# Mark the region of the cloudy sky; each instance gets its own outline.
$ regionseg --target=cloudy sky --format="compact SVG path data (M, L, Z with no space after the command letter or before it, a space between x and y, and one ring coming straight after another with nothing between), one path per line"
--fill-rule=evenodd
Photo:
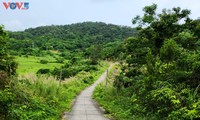
M33 28L39 26L50 25L54 24L55 25L62 25L80 22L89 21L100 21L120 25L133 26L131 23L132 18L138 15L142 15L142 8L147 5L150 5L155 2L158 6L158 11L161 11L161 9L166 8L178 7L190 9L192 12L191 17L194 19L200 17L200 0L173 0L175 1L169 0L0 0L0 24L5 26L5 30L17 31L26 29L31 27ZM13 10L4 8L3 2L29 2L29 10L20 10L17 9Z

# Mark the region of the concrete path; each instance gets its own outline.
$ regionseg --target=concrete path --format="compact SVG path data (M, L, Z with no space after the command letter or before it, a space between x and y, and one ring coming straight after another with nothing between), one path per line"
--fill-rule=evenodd
M107 71L103 73L103 74L94 84L83 91L81 93L77 98L72 108L72 111L66 116L66 120L109 120L109 119L104 117L103 113L98 106L92 99L92 94L97 84L105 80L107 75Z

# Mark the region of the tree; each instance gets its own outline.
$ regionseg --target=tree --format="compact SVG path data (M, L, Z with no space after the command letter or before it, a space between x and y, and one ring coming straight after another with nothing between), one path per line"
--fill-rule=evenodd
M7 48L7 44L8 36L7 32L4 30L2 26L0 26L0 75L1 87L0 89L4 89L5 85L9 83L8 79L9 81L8 77L15 74L16 72L17 65L16 62L14 62L13 58L9 56Z
M198 106L200 102L199 86L200 86L200 59L199 42L200 38L199 31L200 22L197 20L193 20L189 18L190 11L186 9L182 9L178 7L169 10L165 9L159 14L155 13L158 5L154 4L143 8L144 13L143 17L137 16L133 19L133 24L138 23L138 35L134 37L130 37L124 42L124 46L126 57L126 61L122 66L122 71L120 75L115 78L114 86L118 90L122 88L120 92L120 98L124 97L130 99L134 98L134 104L128 109L134 111L132 116L138 116L134 113L144 113L142 116L150 115L143 119L199 119L200 107ZM127 97L127 91L131 95Z
M94 45L89 48L90 56L90 57L92 64L97 65L95 64L99 64L98 63L101 58L101 49L102 49L101 45L97 44L98 45Z
M165 41L163 46L161 47L160 52L160 57L162 61L163 59L163 61L168 63L173 61L176 60L177 57L178 59L180 51L178 46L176 42L172 39L168 39L170 40Z
M137 16L133 19L133 24L134 24L138 23L139 35L140 36L144 38L147 38L153 45L154 53L159 53L160 49L164 42L166 40L173 37L178 35L179 33L184 31L184 27L186 28L190 26L191 19L189 18L190 12L189 10L185 9L181 10L181 8L180 7L174 8L171 10L163 9L162 13L160 14L156 14L157 5L155 4L154 4L150 6L146 6L143 10L144 11L144 15L143 17ZM180 21L184 21L184 22L181 26Z

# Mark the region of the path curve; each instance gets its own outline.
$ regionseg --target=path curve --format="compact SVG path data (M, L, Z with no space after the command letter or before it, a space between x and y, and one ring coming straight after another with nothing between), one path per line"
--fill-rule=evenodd
M74 104L70 113L66 116L66 120L109 120L108 118L104 117L102 110L99 107L94 101L92 98L92 94L97 84L98 84L106 79L107 73L107 69L96 82L92 85L81 92L80 95L78 95Z

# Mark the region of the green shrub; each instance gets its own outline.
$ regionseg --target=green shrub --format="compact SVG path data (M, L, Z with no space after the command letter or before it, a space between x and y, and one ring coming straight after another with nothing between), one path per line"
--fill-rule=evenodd
M39 69L37 72L37 74L46 74L50 73L50 69Z
M64 63L64 59L62 58L56 58L56 62L59 63Z
M0 71L0 90L1 90L5 89L6 85L9 85L10 81L10 79L7 73L3 71Z
M0 90L0 107L1 105L0 110L0 118L4 120L4 119L7 120L9 116L9 112L12 108L12 105L15 98L15 94L13 94L11 90L8 88L7 88L3 90Z
M43 64L47 64L49 62L46 60L40 60L40 63Z

